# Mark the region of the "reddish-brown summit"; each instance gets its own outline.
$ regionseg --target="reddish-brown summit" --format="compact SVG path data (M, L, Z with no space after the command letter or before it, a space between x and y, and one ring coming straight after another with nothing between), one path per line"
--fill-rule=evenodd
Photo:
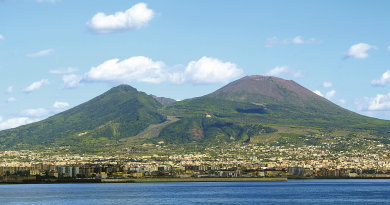
M209 95L214 96L224 95L228 93L243 93L243 92L261 95L266 96L280 100L293 97L304 101L315 98L318 99L327 100L291 80L285 80L277 77L257 75L251 76L246 76L238 80L232 82L223 87ZM291 96L291 92L287 93L286 94L285 90L295 92L294 96Z

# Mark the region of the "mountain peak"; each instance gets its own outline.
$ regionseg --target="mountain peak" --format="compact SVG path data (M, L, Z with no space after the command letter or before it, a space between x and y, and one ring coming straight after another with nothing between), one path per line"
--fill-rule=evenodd
M129 85L125 84L120 84L122 85L119 85L110 89L110 91L118 92L119 91L130 91L134 92L138 90L137 89Z
M231 100L244 102L267 103L285 103L298 105L303 103L307 101L316 100L327 101L326 99L321 97L292 80L285 80L281 78L271 76L254 75L250 76L246 76L242 78L232 82L228 84L216 91L208 95L210 97L216 97Z

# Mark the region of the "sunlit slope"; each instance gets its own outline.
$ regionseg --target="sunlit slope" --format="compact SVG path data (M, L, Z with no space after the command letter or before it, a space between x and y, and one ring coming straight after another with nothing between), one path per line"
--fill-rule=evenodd
M360 115L345 109L335 104L292 81L289 81L274 77L260 76L248 76L233 82L210 94L205 96L171 104L164 107L162 112L168 114L186 118L206 116L206 113L215 118L222 119L232 123L246 125L251 124L287 126L312 128L317 129L337 129L360 130L367 130L375 134L385 137L389 136L390 121L381 120Z
M39 122L0 132L0 138L1 148L19 147L21 149L29 146L44 147L68 145L75 146L85 149L91 149L117 145L137 139L137 143L162 142L172 144L189 144L198 143L204 147L212 144L235 141L244 141L249 142L251 138L266 135L273 136L276 140L279 136L277 130L270 127L299 127L300 131L309 130L330 131L335 130L353 132L363 131L384 141L390 137L390 122L363 116L340 107L294 82L273 77L259 76L248 76L231 83L212 93L205 96L167 104L163 105L152 96L138 91L133 87L126 85L120 85L93 99L76 107ZM169 115L176 121L164 123ZM133 137L145 131L142 137ZM149 131L144 130L149 127Z
M0 144L7 147L19 144L38 145L42 145L49 146L55 144L60 145L93 146L114 142L119 139L136 135L152 124L156 124L164 122L166 118L156 111L163 106L151 96L145 94L128 85L120 85L89 101L73 108L39 122L0 132Z

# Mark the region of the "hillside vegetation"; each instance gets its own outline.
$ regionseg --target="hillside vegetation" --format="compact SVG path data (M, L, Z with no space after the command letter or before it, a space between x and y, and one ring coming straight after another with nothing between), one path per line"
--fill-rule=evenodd
M215 144L219 142L231 142L235 141L250 142L250 137L256 136L262 133L267 133L276 132L277 130L269 127L265 127L261 125L247 125L243 126L223 120L218 118L208 117L193 117L191 118L185 118L181 120L166 126L161 132L159 136L153 140L154 142L163 141L168 144L183 144L190 143L194 142L202 144L209 144L207 145Z
M260 76L248 76L231 83L208 95L167 105L162 108L161 112L167 115L173 115L185 118L163 129L159 137L169 142L173 142L173 135L178 143L183 143L191 141L191 134L189 130L194 129L194 126L188 127L190 119L204 117L207 113L216 121L222 120L231 124L225 124L231 127L234 125L244 126L249 125L297 127L301 129L316 130L327 133L339 130L346 130L350 132L366 132L375 136L382 141L390 137L390 122L360 115L340 107L324 98L317 95L303 87L293 81L287 81L279 78ZM295 138L299 140L286 140L290 143L298 143L298 141L307 140L302 138ZM204 125L202 129L204 134L209 125ZM286 134L280 134L279 138L285 138ZM221 131L217 135L223 135ZM225 141L229 141L226 137Z
M338 137L340 132L344 136L354 136L367 137L386 144L390 143L390 122L360 115L342 108L294 82L273 77L261 76L248 76L228 84L220 89L206 96L180 101L145 94L128 85L120 85L87 102L42 121L0 132L0 144L3 149L14 147L18 148L64 146L76 146L78 150L119 149L124 146L131 147L141 150L160 144L170 149L177 147L185 148L192 147L195 151L220 143L240 142L275 143L283 145L294 144L318 145L332 137Z
M136 90L130 86L126 85L120 85L89 101L73 108L39 122L0 132L0 142L2 146L8 147L16 145L42 145L46 146L59 145L86 146L88 147L101 146L125 137L134 136L141 132L150 125L164 122L167 118L156 111L163 106L152 97Z

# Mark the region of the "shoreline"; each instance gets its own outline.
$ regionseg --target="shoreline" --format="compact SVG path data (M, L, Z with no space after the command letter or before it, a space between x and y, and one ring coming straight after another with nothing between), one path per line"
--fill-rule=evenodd
M344 180L365 180L386 179L390 179L390 178L383 178L353 177L320 177L312 178L290 177L261 178L243 177L237 177L235 178L133 178L111 179L47 179L25 180L14 180L0 181L0 185L15 184L68 184L72 183L74 184L81 183L79 184L92 183L170 183L193 182L284 182L298 180L319 180L323 179Z
M130 179L135 183L145 183L176 182L287 182L287 180L289 179L280 177L281 178L254 178L237 177L233 178L150 178ZM108 179L104 179L103 183L109 183L113 181L104 181Z
M390 179L390 177L313 177L315 178L311 177L306 177L308 178L302 177L288 177L289 180L305 180L322 179Z
M238 178L134 178L112 179L48 179L26 180L13 180L1 181L0 184L45 184L80 183L165 183L174 182L172 183L179 182L177 183L184 182L287 182L287 178L280 177L276 178L246 178L242 177L242 178L236 177Z

